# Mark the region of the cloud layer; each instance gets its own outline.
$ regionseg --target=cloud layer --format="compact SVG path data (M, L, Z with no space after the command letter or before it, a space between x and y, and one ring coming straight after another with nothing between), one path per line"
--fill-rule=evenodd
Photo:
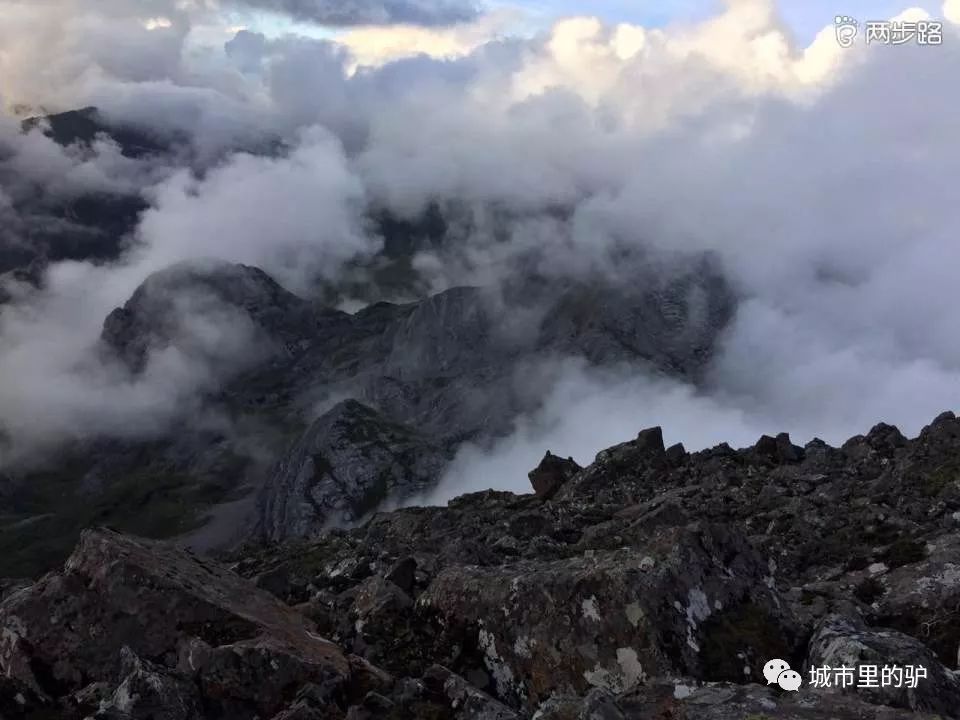
M958 258L952 180L960 169L955 137L960 101L946 91L960 67L957 29L948 25L943 47L839 47L829 26L806 48L795 46L768 1L735 0L708 22L662 30L571 17L532 37L504 35L501 21L455 14L454 5L342 5L338 21L324 3L308 2L273 8L328 24L465 21L457 29L376 27L327 39L236 31L211 3L152 0L149 7L57 0L29 4L0 0L0 83L8 102L60 108L98 104L109 118L182 138L191 150L178 161L129 160L104 141L89 152L59 149L37 133L22 137L8 118L3 136L0 212L16 215L16 197L39 185L56 194L115 188L140 190L149 201L128 255L112 266L76 264L52 268L45 287L0 312L0 419L37 438L62 419L110 432L151 415L153 398L208 372L194 368L124 389L99 405L76 389L90 378L77 373L107 311L121 303L147 275L173 262L208 256L257 264L301 292L382 246L365 217L370 206L414 219L434 202L447 210L452 226L443 251L422 252L415 263L436 290L463 282L495 283L522 259L546 273L623 272L608 259L624 247L665 254L713 252L743 299L702 388L648 378L635 368L597 373L571 359L543 398L542 411L517 420L517 434L490 448L466 448L449 476L450 488L517 484L547 448L586 461L593 452L652 424L663 424L668 437L696 447L724 440L747 443L763 432L789 430L799 442L817 435L836 442L883 419L913 433L943 408L960 408L960 322L949 301ZM267 157L243 150L283 148Z

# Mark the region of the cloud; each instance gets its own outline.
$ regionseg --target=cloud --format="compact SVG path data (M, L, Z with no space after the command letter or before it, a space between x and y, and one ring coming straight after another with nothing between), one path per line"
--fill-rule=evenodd
M430 26L442 26L473 20L479 13L478 7L467 0L234 0L247 6L288 15L299 21L311 22L329 26L348 26L400 24Z
M680 441L689 449L698 449L729 441L734 446L751 444L771 428L763 426L734 404L727 404L700 393L691 386L668 379L639 373L632 367L591 368L576 359L543 369L554 377L538 412L518 418L513 434L486 446L470 444L462 446L438 487L432 493L411 502L415 504L442 504L464 493L491 487L521 493L531 492L527 472L538 465L547 449L564 457L571 456L582 465L591 464L597 452L617 443L633 439L640 429L662 425L667 446Z
M222 47L198 46L197 28L232 25L209 6L158 2L110 17L94 3L77 3L61 25L64 4L0 2L3 88L10 103L101 105L111 119L176 131L199 150L175 167L130 163L106 143L87 151L61 150L37 134L8 141L0 212L11 214L30 185L56 194L97 187L137 189L150 201L130 253L113 266L55 266L43 291L4 309L0 326L0 418L33 416L31 434L41 436L44 418L58 430L99 412L107 430L151 418L150 393L118 392L107 409L71 382L106 388L74 372L104 317L150 273L169 263L209 256L261 265L292 287L308 290L316 277L333 278L352 258L369 256L380 243L363 218L371 206L414 219L432 203L443 209L451 228L442 247L421 253L414 262L435 289L463 282L496 283L522 265L553 276L630 271L609 259L624 249L648 256L715 254L742 300L707 376L698 388L650 377L638 367L600 373L573 362L544 385L542 408L517 419L517 434L491 447L465 449L449 478L518 488L546 448L587 461L591 453L654 423L693 448L725 439L748 444L762 432L788 430L801 442L816 434L836 442L883 419L913 432L946 406L960 407L960 328L949 304L959 218L950 192L960 163L954 140L958 100L945 91L960 66L954 26L940 48L864 46L842 50L827 26L808 47L797 47L769 2L737 0L706 22L659 29L570 17L533 36L509 36L485 17L454 27L357 28L327 39L239 32ZM270 157L236 151L250 145L276 149ZM164 382L160 410L177 394ZM171 370L163 378L197 387ZM300 10L322 18L323 4ZM56 393L38 386L45 374Z
M943 4L943 16L950 22L956 24L960 24L960 1L956 0L946 0Z
M305 289L318 277L334 278L345 261L373 253L379 247L377 239L364 231L363 220L366 204L365 191L359 179L353 175L335 139L326 131L316 127L304 132L296 149L281 159L239 154L198 180L185 170L151 191L153 207L143 215L138 235L144 249L135 255L135 268L141 276L166 266L203 255L259 266L293 289Z
M46 292L27 294L20 302L6 306L0 316L0 446L0 466L42 461L64 443L103 436L122 438L149 438L162 435L174 419L187 417L192 426L204 421L203 394L215 388L224 377L255 358L263 340L245 317L198 294L180 294L172 305L177 317L168 318L177 331L174 344L152 354L145 373L136 377L111 362L106 362L96 346L104 316L114 307L116 295L127 291L122 273L84 263L61 263L48 272Z
M447 27L427 27L419 25L376 25L353 28L338 34L335 39L338 44L344 46L352 57L351 67L377 67L399 59L415 57L423 55L439 59L462 58L508 31L511 24L517 20L518 13L505 9L484 14L469 22L463 22Z

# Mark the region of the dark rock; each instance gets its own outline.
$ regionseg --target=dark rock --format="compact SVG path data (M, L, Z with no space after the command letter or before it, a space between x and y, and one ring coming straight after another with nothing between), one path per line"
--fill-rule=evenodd
M626 718L633 720L670 720L677 718L692 720L936 720L937 715L910 712L872 705L855 695L836 695L803 688L798 692L784 692L774 685L735 685L723 683L703 685L675 681L660 683L652 683L630 697L618 698L618 703ZM586 720L590 716L581 715L576 720Z
M873 615L876 622L922 639L936 654L941 663L956 669L960 644L960 564L960 540L955 533L949 533L931 542L929 554L924 547L922 559L891 569L877 578L884 592L877 600L877 605Z
M445 627L475 627L477 647L496 684L497 697L533 708L556 690L570 687L582 693L596 686L618 693L629 692L651 676L680 673L716 680L733 671L724 665L739 654L753 664L768 655L792 652L790 623L781 617L775 598L763 582L766 567L743 540L727 528L711 526L657 530L634 550L617 550L552 562L522 562L497 568L451 567L442 572L418 600L418 607L440 613ZM647 557L656 559L652 569L642 569ZM742 677L743 660L735 667L736 677Z
M668 463L673 466L677 466L681 463L688 457L688 453L682 443L677 443L666 449L666 458Z
M520 716L508 707L469 684L467 681L443 667L435 665L428 669L424 675L425 682L434 687L436 692L446 697L453 712L453 717L457 720L519 720Z
M754 451L759 455L771 458L777 457L777 443L776 439L768 435L763 435L757 442L754 447Z
M417 563L415 558L411 557L407 557L397 561L387 573L385 577L408 595L412 595L416 578Z
M341 720L345 717L339 709L327 706L321 708L313 707L303 701L299 701L274 716L271 720Z
M283 708L289 697L290 689L308 686L319 689L318 695L324 706L335 706L344 693L348 677L343 668L331 666L302 655L282 642L271 637L259 637L213 648L208 648L194 642L187 653L181 653L180 670L190 675L200 687L206 707L216 707L223 717L248 717L252 712L259 717L270 716Z
M52 699L36 689L13 678L0 674L0 719L7 720L17 720L31 718L55 717Z
M187 677L155 664L141 659L129 648L123 647L120 654L122 680L112 696L100 705L99 712L116 712L136 720L193 720L202 716L198 689Z
M130 683L154 685L155 666L138 663L137 658L159 658L171 669L182 655L182 672L202 671L209 678L219 672L223 683L239 677L241 684L252 677L265 686L255 685L258 698L232 715L237 718L250 717L265 697L270 698L269 678L299 679L320 677L343 683L350 677L349 662L335 645L313 634L307 620L268 594L215 564L197 559L171 546L101 530L85 532L79 545L61 573L51 574L0 604L0 632L6 640L0 646L0 672L41 694L56 697L81 689L93 682L111 682L126 668ZM172 674L156 681L172 692L182 685Z
M546 499L552 497L562 485L582 468L571 458L564 459L554 455L548 451L538 467L528 473L529 480L537 496Z
M26 579L0 578L0 602L10 595L31 585L32 581Z
M866 442L884 457L891 458L896 450L905 446L907 441L897 427L883 423L879 423L870 430L866 437Z
M854 679L848 688L831 688L836 692L845 692L857 695L875 704L947 715L955 714L960 706L960 679L938 661L933 652L916 639L895 631L866 627L858 620L832 615L822 621L810 641L806 664L808 668L826 667L833 668L847 667L855 669ZM925 677L917 680L913 688L907 686L902 675L899 681L889 680L884 684L878 675L876 688L859 687L859 668L865 664L880 669L887 666L925 668Z
M788 433L780 433L775 438L768 435L763 435L754 446L754 452L758 455L780 463L797 463L803 458L803 448L793 445Z
M662 430L659 426L643 430L638 435L636 441L636 447L642 452L658 455L665 452Z
M789 434L785 433L779 433L776 439L777 456L780 461L786 463L793 463L800 462L803 457L803 448L795 445L791 442Z

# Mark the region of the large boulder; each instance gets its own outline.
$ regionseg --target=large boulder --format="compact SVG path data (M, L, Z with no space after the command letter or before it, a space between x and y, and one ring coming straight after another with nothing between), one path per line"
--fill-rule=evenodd
M46 576L31 587L7 598L0 607L0 673L49 701L101 682L155 689L157 697L140 699L146 706L164 704L163 697L181 697L185 709L192 703L191 687L199 688L209 706L223 708L233 718L251 718L279 712L297 687L310 683L340 687L351 679L351 664L337 646L315 634L309 621L265 591L259 590L233 573L167 544L136 539L104 530L86 531L62 572ZM113 700L126 713L122 691Z
M897 553L888 553L887 562L895 565L889 568L886 562L873 581L874 593L871 616L878 623L924 639L925 644L935 652L940 662L956 670L960 661L960 554L960 538L954 533L947 533L929 541L903 542L893 548ZM897 565L897 558L907 562Z
M528 477L537 496L548 500L559 490L562 485L582 468L571 458L564 459L556 456L548 451L543 459L536 468L528 473Z
M810 641L806 665L808 669L822 668L835 669L845 667L853 669L852 681L836 683L832 677L828 681L831 687L821 688L821 692L844 692L857 695L875 704L947 715L956 714L960 705L960 677L943 666L932 651L917 639L896 631L866 627L860 620L833 615L822 620ZM860 670L864 666L872 667L877 672L873 682L877 687L862 687ZM899 677L883 683L880 673L884 665L901 669ZM910 668L914 675L913 682L905 677L903 668ZM923 668L923 677L917 677L917 668Z
M775 685L714 683L706 684L673 681L652 683L630 697L617 698L616 709L621 715L608 714L599 716L602 720L670 720L678 717L687 720L943 720L944 716L919 712L915 713L872 704L855 695L835 695L804 687L797 692L785 692ZM577 715L547 716L540 720L595 720L597 716L581 712Z
M571 688L580 694L595 686L617 693L629 692L654 677L679 673L707 680L734 680L759 676L765 659L792 655L797 645L790 622L781 612L778 599L768 586L766 563L730 528L709 525L658 529L636 547L604 552L587 551L581 556L549 562L525 561L497 567L455 566L443 570L417 601L420 611L438 613L445 628L471 627L497 696L518 705L534 706L558 689Z

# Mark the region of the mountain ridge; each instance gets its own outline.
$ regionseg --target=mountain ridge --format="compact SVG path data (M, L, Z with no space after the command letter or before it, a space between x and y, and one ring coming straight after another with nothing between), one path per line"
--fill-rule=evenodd
M34 583L0 583L0 626L8 639L0 648L0 708L15 719L48 717L144 720L159 717L299 718L501 720L520 718L642 720L731 720L750 716L801 720L957 717L960 689L956 651L960 636L957 526L960 516L960 420L947 411L910 440L883 423L835 448L817 440L795 447L786 435L764 436L752 447L736 450L724 445L695 453L664 447L659 427L599 453L589 466L561 471L553 491L522 495L490 491L461 496L445 507L414 507L377 514L357 529L328 531L311 540L242 548L216 562L167 545L100 530L87 531L64 569ZM913 688L886 686L871 690L809 687L809 668L842 665L923 665L927 676ZM762 683L763 664L774 656L803 671L804 685L796 694ZM549 454L530 479L557 470L557 458ZM44 621L54 605L67 633ZM92 640L76 629L97 628Z

